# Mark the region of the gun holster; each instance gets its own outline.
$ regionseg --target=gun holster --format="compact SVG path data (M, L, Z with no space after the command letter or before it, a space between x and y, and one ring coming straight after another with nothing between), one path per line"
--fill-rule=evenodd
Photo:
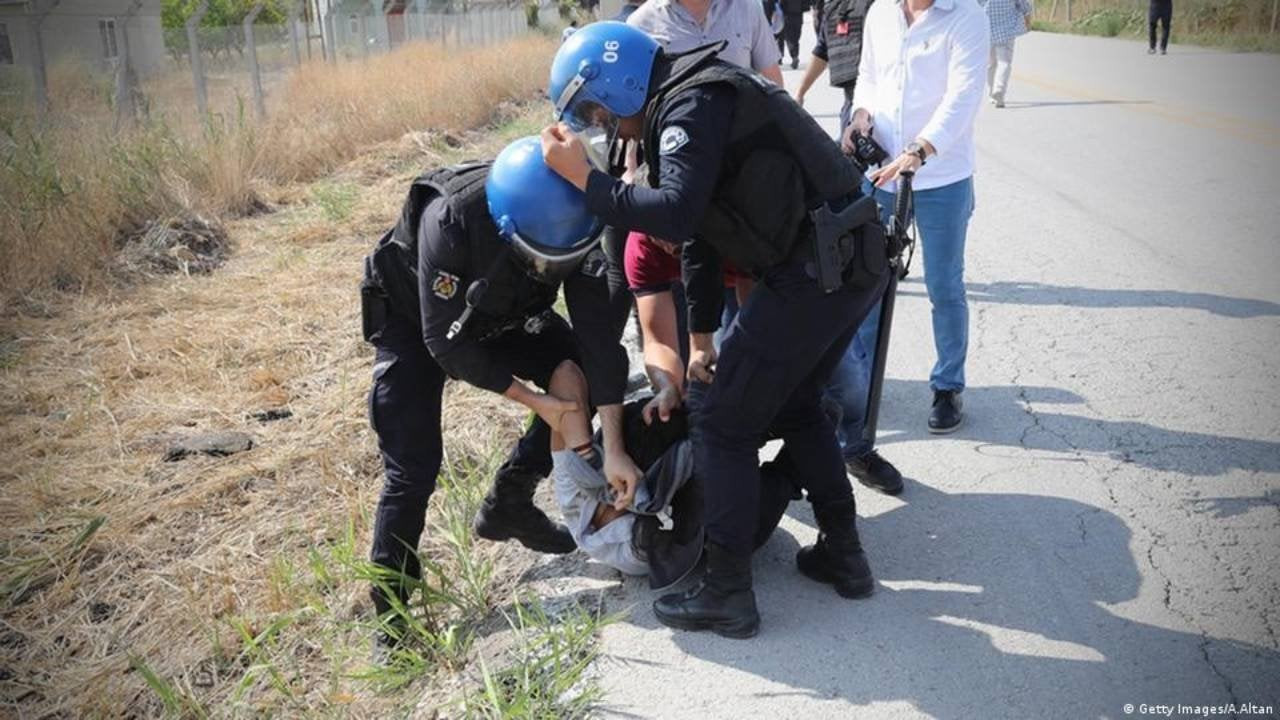
M387 294L372 263L372 256L364 258L365 272L360 286L361 298L362 333L364 340L371 343L385 326L387 321L389 305Z
M863 196L836 213L825 203L808 214L813 225L814 257L818 282L824 293L834 292L845 285L845 270L857 253L856 245L862 238L862 234L853 232L866 224L876 222L878 217L878 207L873 196ZM884 237L878 232L876 237Z

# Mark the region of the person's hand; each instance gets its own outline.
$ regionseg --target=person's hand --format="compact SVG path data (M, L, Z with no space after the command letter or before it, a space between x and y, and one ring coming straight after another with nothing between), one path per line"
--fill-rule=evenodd
M673 410L679 407L682 402L679 391L674 386L667 386L660 391L643 407L642 416L646 425L652 425L654 413L656 413L660 421L664 423L669 421Z
M710 384L714 379L714 366L717 360L717 355L711 334L695 333L690 335L690 357L687 374L688 380Z
M904 172L916 173L924 162L914 153L904 152L887 165L883 166L871 173L868 177L876 187L883 187L897 179Z
M853 155L856 149L853 138L857 135L870 136L872 132L871 115L862 109L857 109L853 116L841 139L841 145L843 152L847 155Z
M544 161L547 166L581 190L585 190L591 167L587 157L586 150L579 138L564 124L556 124L545 127L541 134L541 144Z
M606 451L604 462L604 471L607 482L615 494L615 500L612 506L617 510L625 510L633 503L637 488L642 479L642 474L629 456L624 452L615 452L611 453Z
M566 415L581 410L579 404L573 401L565 400L550 394L539 394L532 399L530 407L537 415L549 425L553 432L561 434L564 419Z

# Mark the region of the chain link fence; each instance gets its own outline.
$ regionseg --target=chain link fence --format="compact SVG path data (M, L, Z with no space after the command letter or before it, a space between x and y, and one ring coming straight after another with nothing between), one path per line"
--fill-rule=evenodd
M291 70L307 63L349 63L392 51L408 43L433 43L446 48L469 48L493 44L559 22L557 7L546 0L540 5L511 0L450 5L437 0L283 0L253 2L240 22L221 26L207 24L208 0L193 0L191 13L177 22L162 10L162 0L34 0L23 3L0 3L0 106L0 122L24 113L43 121L58 113L104 115L118 127L160 114L169 120L202 126L210 117L260 117L286 110L272 100ZM406 71L432 72L430 67Z

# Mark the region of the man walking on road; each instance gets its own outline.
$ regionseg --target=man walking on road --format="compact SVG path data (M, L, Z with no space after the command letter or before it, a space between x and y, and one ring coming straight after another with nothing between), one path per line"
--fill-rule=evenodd
M791 57L791 69L797 69L799 61L799 43L803 26L803 15L807 8L808 4L807 0L779 0L784 14L784 23L783 36L787 50Z
M1031 0L987 0L985 7L990 22L991 42L988 72L988 90L991 103L998 108L1004 108L1005 95L1010 75L1015 41L1017 37L1026 33L1030 29L1033 6Z
M1159 47L1161 55L1167 54L1167 47L1169 38L1172 15L1172 0L1150 0L1148 14L1148 25L1149 45L1148 54L1155 54L1157 45L1156 36L1156 30L1157 22L1161 23L1161 33Z
M965 386L964 367L967 353L968 311L963 277L966 230L974 205L973 176L975 152L973 125L981 102L990 43L988 18L974 0L883 0L873 5L867 15L851 122L842 137L846 152L853 152L853 134L872 135L895 158L870 175L883 214L894 207L896 180L901 172L914 171L914 210L924 256L925 283L932 308L932 321L937 359L929 379L934 395L928 426L931 433L949 433L962 424L961 393ZM873 311L859 331L864 347L875 347L879 312Z

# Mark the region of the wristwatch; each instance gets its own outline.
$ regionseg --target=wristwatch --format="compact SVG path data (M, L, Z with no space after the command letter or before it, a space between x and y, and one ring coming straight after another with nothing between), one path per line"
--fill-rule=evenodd
M922 164L925 164L927 152L923 145L917 141L913 141L904 148L904 152L916 155L920 159Z

